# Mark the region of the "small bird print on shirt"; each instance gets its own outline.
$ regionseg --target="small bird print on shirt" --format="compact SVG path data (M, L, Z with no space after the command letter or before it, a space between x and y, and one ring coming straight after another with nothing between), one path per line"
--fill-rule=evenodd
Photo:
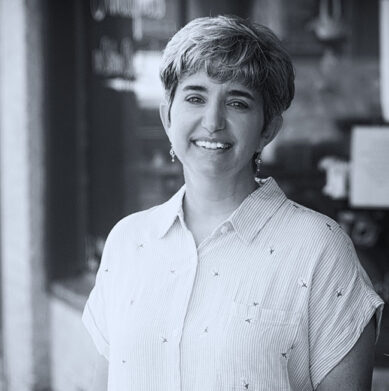
M302 278L301 277L298 281L298 285L299 283L300 287L305 288L309 287L308 286L306 281Z
M244 389L248 390L249 388L249 382L247 382L247 380L243 378L242 377L241 383Z

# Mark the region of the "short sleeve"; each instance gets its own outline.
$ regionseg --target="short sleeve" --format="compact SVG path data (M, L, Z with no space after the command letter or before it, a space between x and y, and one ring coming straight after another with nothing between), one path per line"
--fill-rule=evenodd
M329 372L339 363L352 348L361 335L364 329L374 314L376 314L376 341L378 337L383 306L383 302L374 290L370 280L358 259L353 245L350 239L340 228L331 232L332 237L321 253L320 260L316 266L313 277L309 301L309 316L308 325L309 329L310 369L311 380L315 390Z
M110 289L110 269L112 264L111 257L111 249L112 245L111 241L111 233L108 237L104 249L100 265L96 277L95 285L89 295L82 316L82 321L90 335L99 353L108 359L109 355L109 331L107 322L108 316L108 308Z

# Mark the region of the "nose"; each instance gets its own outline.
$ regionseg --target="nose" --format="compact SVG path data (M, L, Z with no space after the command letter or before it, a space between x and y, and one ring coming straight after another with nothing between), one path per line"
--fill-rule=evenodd
M203 114L202 123L202 127L210 133L216 132L225 128L225 115L224 108L220 104L214 103L216 104L211 104L207 105Z

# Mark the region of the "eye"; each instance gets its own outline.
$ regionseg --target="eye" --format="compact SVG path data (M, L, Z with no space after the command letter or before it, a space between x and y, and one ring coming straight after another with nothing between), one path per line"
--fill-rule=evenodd
M249 108L249 106L246 102L242 101L238 101L234 100L235 101L228 102L228 105L232 107L237 109L244 110Z
M188 96L185 100L190 103L197 104L204 103L204 99L198 96Z

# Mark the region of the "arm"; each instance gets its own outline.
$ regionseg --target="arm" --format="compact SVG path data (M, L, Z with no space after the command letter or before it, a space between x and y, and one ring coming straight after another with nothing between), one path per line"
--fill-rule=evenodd
M375 329L375 317L373 317L365 328L358 341L351 350L333 370L332 369L319 385L316 390L319 391L331 391L335 390L340 391L371 391L371 382L374 359Z
M94 373L91 390L96 391L105 391L107 390L108 382L108 363L107 359L103 356L99 354L96 354L96 357L94 365Z

